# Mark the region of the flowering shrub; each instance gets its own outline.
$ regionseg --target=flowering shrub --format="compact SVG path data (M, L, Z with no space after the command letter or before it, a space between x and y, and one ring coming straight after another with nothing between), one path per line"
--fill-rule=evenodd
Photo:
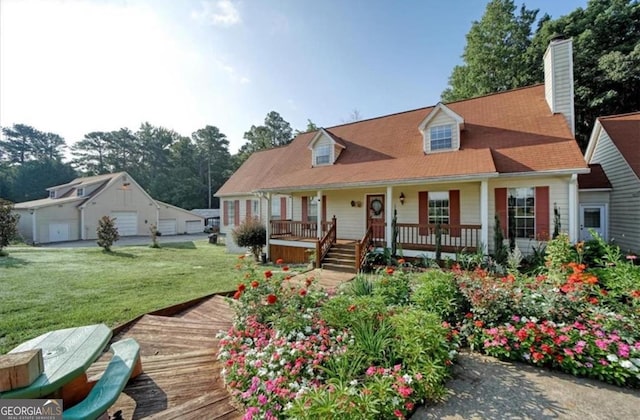
M561 236L549 244L546 273L534 277L522 276L516 273L503 277L495 277L484 271L465 272L454 269L459 289L472 306L461 328L471 346L502 359L526 361L533 364L560 369L571 374L595 378L619 385L640 387L640 281L640 268L621 257L618 249L599 241L603 256L599 263L599 268L591 269L581 262L584 246L579 243L573 251L566 237ZM569 261L574 257L579 261Z
M557 324L551 321L540 321L534 318L530 319L513 315L513 322L493 328L483 329L478 338L487 354L506 359L526 361L536 365L556 367L571 374L595 378L619 385L627 385L636 386L640 385L640 339L615 329L610 329L597 320L580 318L571 324Z
M255 265L245 262L244 267L247 271L235 294L236 317L233 328L221 336L219 357L224 363L223 375L232 395L246 407L245 419L259 418L272 419L285 417L306 418L359 418L368 419L405 418L420 402L442 396L445 390L443 385L457 352L458 334L435 314L398 304L407 301L410 289L407 274L386 270L372 280L371 294L353 295L353 289L362 291L368 287L345 288L345 292L333 297L313 286L313 278L301 284L292 284L285 275L267 271L258 271Z

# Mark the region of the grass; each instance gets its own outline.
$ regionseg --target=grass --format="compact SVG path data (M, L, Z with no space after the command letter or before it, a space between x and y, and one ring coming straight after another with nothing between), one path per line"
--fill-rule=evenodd
M159 250L144 246L114 247L111 254L103 252L99 247L66 249L10 247L8 256L0 258L0 354L4 354L20 343L50 330L96 323L104 323L112 327L147 312L212 293L233 290L242 275L235 268L237 257L227 253L224 247L211 245L204 241L163 244Z

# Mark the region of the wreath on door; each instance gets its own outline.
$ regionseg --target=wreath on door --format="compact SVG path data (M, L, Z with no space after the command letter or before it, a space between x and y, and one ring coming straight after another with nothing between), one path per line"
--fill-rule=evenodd
M381 200L379 199L375 199L371 201L370 205L370 209L373 213L375 216L379 216L382 212L383 208L383 204Z

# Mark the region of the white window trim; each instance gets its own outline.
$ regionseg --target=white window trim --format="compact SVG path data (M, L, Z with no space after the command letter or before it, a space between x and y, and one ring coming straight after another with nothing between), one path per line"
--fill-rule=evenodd
M428 132L429 150L431 153L435 153L454 150L453 144L454 134L454 124L441 124L428 127ZM449 139L449 143L448 147L441 147L434 150L433 145L434 140L432 136L434 130L439 129L446 130L448 127L450 134ZM437 139L436 141L444 140L442 139Z
M449 191L429 191L427 198L427 220L429 224L432 224L431 219L431 215L430 217L429 211L431 207L430 205L431 201L438 201L447 200L448 204L447 205L447 211L448 215L446 216L448 221L449 222L440 224L449 224L450 222L451 213L450 196Z
M228 204L227 206L228 212L227 216L228 226L235 226L236 223L235 218L235 201L233 200L228 200Z
M79 197L83 197L85 194L85 188L84 188L80 187L82 188L77 188L77 196Z
M50 190L49 193L49 198L51 199L55 199L56 197L56 190Z
M324 144L314 147L313 152L314 150L313 157L313 166L325 166L333 164L333 148L331 144ZM327 156L327 162L318 163L318 157L322 157ZM318 151L325 148L328 150L328 155L322 154L321 156Z

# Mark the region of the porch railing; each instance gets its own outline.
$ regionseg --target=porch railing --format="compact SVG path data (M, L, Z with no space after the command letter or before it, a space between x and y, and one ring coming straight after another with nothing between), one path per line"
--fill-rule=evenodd
M359 272L363 265L364 264L369 245L372 241L373 229L370 224L362 239L356 243L355 250L355 266L356 272Z
M479 244L481 236L481 225L473 225L467 224L456 225L440 224L440 244L442 252L455 252L464 249L471 252L475 252ZM437 241L436 236L437 229L435 224L423 224L397 223L397 245L403 249L422 250L435 250Z
M316 242L316 268L320 268L322 260L323 260L333 244L336 243L337 221L335 215L334 215L331 221L328 225L328 231L321 239Z
M273 220L270 222L271 230L270 237L275 239L276 238L293 237L307 239L318 239L317 230L317 222L307 222L287 220ZM326 234L330 227L331 222L321 222L323 235Z

